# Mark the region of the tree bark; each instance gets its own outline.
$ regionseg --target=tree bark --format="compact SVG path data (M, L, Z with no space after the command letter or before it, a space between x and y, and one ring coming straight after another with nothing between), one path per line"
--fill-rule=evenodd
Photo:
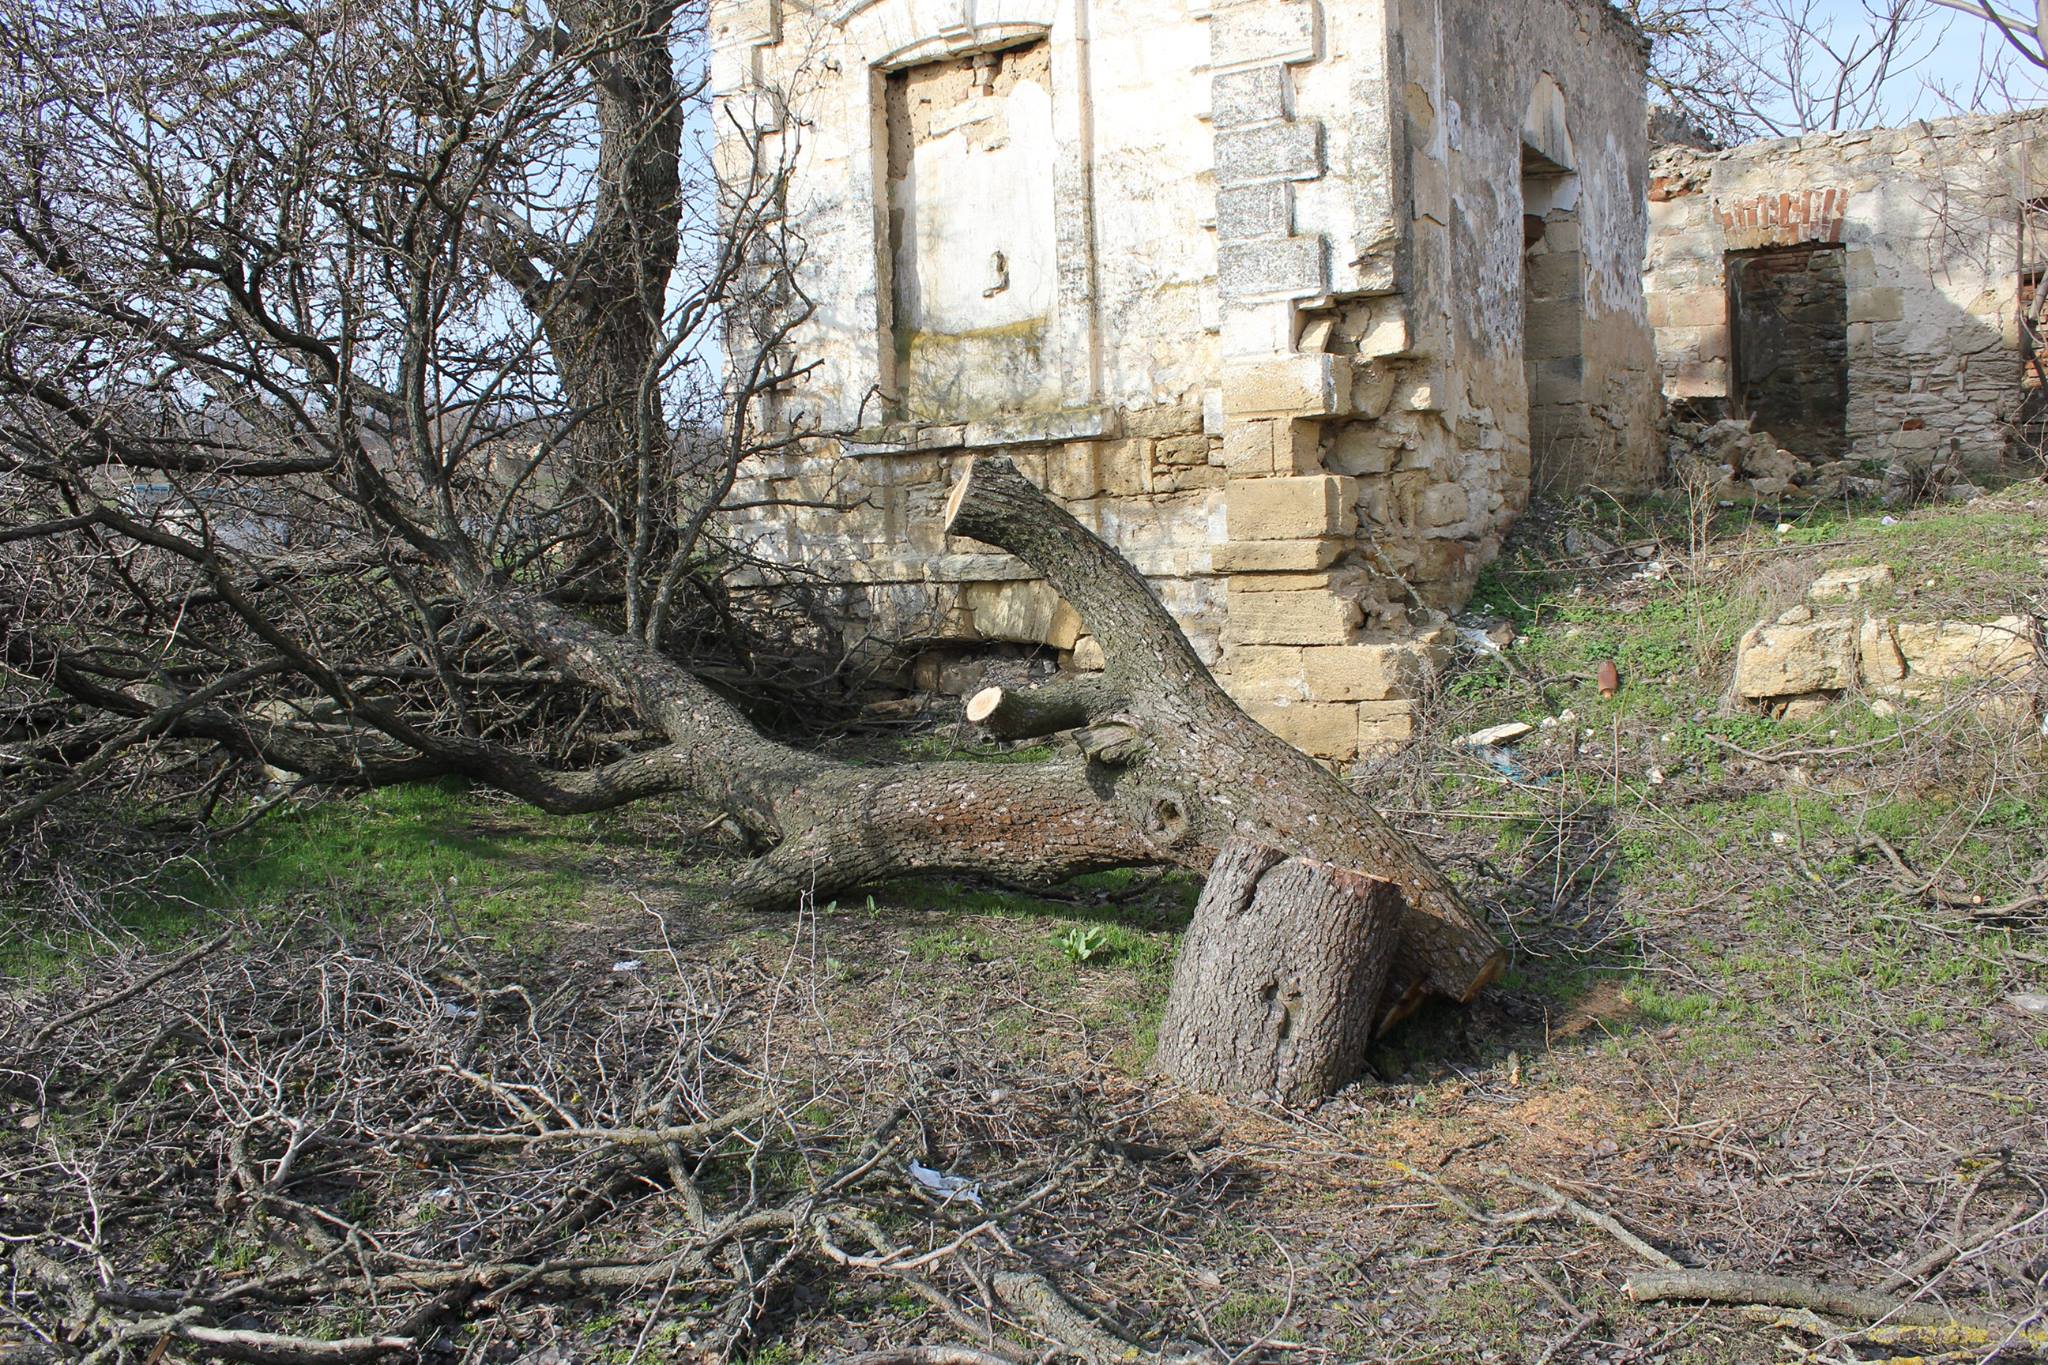
M946 529L1010 551L1040 572L1077 612L1104 650L1105 670L1090 687L1070 689L1057 706L1004 705L1012 738L1033 710L1069 725L1078 712L1092 724L1114 722L1143 736L1145 752L1102 775L1133 827L1180 850L1182 862L1205 865L1212 852L1242 837L1311 860L1393 882L1404 898L1396 970L1402 980L1420 980L1432 993L1465 1003L1498 977L1506 962L1497 942L1435 865L1330 771L1254 722L1216 682L1138 572L1020 474L1007 458L978 458L948 500Z
M477 612L569 675L601 690L666 734L671 742L640 763L724 810L772 849L733 881L732 900L762 907L831 896L912 874L952 871L1035 885L1110 866L1151 863L1208 871L1224 849L1177 981L1161 1060L1185 1082L1207 1089L1274 1092L1297 1102L1328 1093L1355 1074L1391 972L1399 987L1388 1014L1409 1010L1424 992L1465 1002L1496 977L1505 961L1496 941L1426 856L1329 770L1258 726L1214 680L1140 574L1000 457L979 458L952 494L946 530L1016 553L1072 604L1104 647L1105 672L1043 691L983 693L975 712L1011 738L1074 730L1081 757L1016 767L943 762L876 767L835 762L762 736L683 667L639 641L502 586L474 566L450 564L450 578Z
M1400 894L1391 884L1240 839L1224 849L1214 864L1181 951L1160 1036L1157 1063L1182 1082L1211 1093L1272 1096L1286 1103L1312 1103L1355 1079L1372 1036L1398 930Z

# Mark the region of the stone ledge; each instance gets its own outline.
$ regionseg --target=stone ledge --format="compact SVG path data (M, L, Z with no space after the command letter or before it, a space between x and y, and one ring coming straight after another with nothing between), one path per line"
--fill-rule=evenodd
M842 454L854 458L945 450L972 450L1075 441L1116 439L1123 428L1118 410L1098 406L1032 414L1020 414L995 420L960 423L894 423L862 429L840 440Z

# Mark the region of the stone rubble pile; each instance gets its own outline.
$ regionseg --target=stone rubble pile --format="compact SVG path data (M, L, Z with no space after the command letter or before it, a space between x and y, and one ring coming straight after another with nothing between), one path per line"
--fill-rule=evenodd
M1892 701L1937 699L1962 686L1983 689L1987 707L2032 712L2043 682L2041 619L2015 614L1984 620L1911 621L1866 610L1866 601L1891 587L1890 568L1879 565L1831 571L1815 579L1807 591L1809 601L1749 629L1738 644L1733 690L1740 701L1786 719L1806 719L1847 694L1872 698L1872 709L1888 713Z
M1747 419L1724 419L1712 422L1672 421L1668 429L1667 457L1678 484L1724 503L1836 500L1841 498L1879 500L1890 506L1904 506L1924 500L1970 501L1986 491L1968 479L1954 451L1937 448L1899 453L1878 473L1869 463L1842 459L1811 461L1778 445L1768 432L1754 430Z

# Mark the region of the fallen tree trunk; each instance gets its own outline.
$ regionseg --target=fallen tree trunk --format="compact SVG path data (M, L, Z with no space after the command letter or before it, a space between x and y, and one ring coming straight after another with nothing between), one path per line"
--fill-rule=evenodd
M1431 992L1464 1002L1497 977L1505 962L1497 943L1431 861L1323 766L1259 726L1222 690L1136 570L1022 477L1006 458L978 459L949 499L946 529L1010 551L1040 572L1075 609L1104 649L1105 668L1098 677L997 698L981 693L970 704L1014 738L1033 732L1025 721L1039 717L1042 733L1076 724L1120 727L1116 764L1100 763L1133 827L1203 849L1203 858L1238 838L1396 885L1404 901L1392 977L1423 982ZM1057 700L1029 700L1053 691Z
M480 614L570 675L601 689L667 734L670 746L635 762L725 810L770 849L734 881L732 899L762 908L832 895L916 873L955 872L1032 885L1120 864L1175 864L1207 873L1221 849L1235 848L1189 939L1162 1043L1161 1062L1188 1083L1210 1090L1277 1093L1297 1103L1327 1093L1354 1075L1375 1016L1405 1013L1425 992L1466 1002L1497 976L1505 961L1496 940L1427 857L1330 771L1259 726L1220 688L1141 575L1000 457L981 457L951 494L945 530L1013 553L1048 579L1103 645L1103 673L1020 693L990 689L971 700L972 715L1012 738L1074 730L1083 757L1027 766L931 763L878 767L837 763L764 737L686 669L643 646L457 564L450 573ZM1280 1014L1244 983L1254 977L1291 1001ZM1241 869L1263 863L1247 885Z

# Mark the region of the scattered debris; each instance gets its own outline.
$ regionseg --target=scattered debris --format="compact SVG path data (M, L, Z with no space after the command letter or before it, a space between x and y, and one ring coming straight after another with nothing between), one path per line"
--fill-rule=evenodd
M980 1210L982 1203L978 1182L959 1176L943 1173L912 1158L908 1164L908 1173L917 1184L949 1201L957 1199Z
M1615 552L1616 546L1598 535L1579 527L1571 527L1564 533L1563 544L1568 554L1579 557L1602 558Z
M1484 728L1470 733L1454 741L1452 746L1462 748L1487 748L1512 743L1532 732L1535 727L1527 723L1517 721L1504 723Z
M1884 481L1868 476L1857 463L1841 460L1809 461L1780 446L1769 434L1753 430L1747 419L1725 419L1709 423L1677 421L1671 424L1667 456L1680 484L1728 505L1750 502L1819 501L1845 497L1879 497L1886 491ZM1778 523L1781 535L1792 530L1791 522Z

